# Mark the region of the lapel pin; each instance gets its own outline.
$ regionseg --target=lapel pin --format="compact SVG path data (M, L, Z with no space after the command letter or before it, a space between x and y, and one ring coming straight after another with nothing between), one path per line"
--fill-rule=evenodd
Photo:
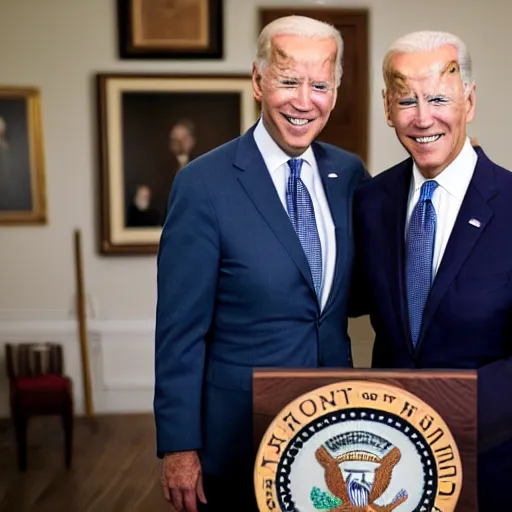
M469 224L470 224L478 228L482 227L481 226L481 222L477 219L473 218L469 220Z
M328 173L328 178L336 178L339 176L335 173L330 173L329 175Z

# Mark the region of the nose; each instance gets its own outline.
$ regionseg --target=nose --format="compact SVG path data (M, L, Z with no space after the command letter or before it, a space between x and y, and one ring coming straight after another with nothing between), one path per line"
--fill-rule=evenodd
M296 95L294 99L293 105L296 110L304 111L308 111L312 109L312 92L310 86L306 83L302 83L298 88L297 86Z
M424 101L420 101L418 104L417 113L415 120L415 124L418 128L425 129L430 127L433 123L432 107L428 102Z

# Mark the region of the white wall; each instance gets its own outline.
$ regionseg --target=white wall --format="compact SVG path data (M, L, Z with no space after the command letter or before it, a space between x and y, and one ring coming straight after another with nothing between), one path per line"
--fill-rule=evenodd
M152 335L155 300L155 257L101 257L96 253L97 223L96 106L92 78L96 72L249 72L257 33L257 10L259 6L369 7L370 11L371 104L370 109L370 171L374 174L403 158L404 153L383 118L380 92L381 88L380 61L387 47L396 37L413 30L429 28L453 31L465 39L473 54L478 94L477 115L470 131L498 163L512 169L512 152L508 150L512 109L507 85L512 83L512 75L508 50L512 45L509 23L512 18L512 2L501 0L469 3L465 0L414 2L407 0L324 0L225 0L225 59L221 61L121 61L117 59L115 1L111 0L0 0L0 84L5 85L32 85L41 88L45 144L49 223L43 227L0 227L0 343L8 339L59 338L68 348L69 369L81 389L76 331L73 321L74 281L73 252L73 229L82 229L86 286L89 295L91 337L95 352L95 388L102 397L99 401L104 410L151 409ZM0 416L7 413L5 397L6 382L0 377Z

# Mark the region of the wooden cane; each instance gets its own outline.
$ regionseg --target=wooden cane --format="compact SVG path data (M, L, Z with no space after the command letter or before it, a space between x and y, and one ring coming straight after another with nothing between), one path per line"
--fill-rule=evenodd
M93 407L88 346L87 335L86 308L86 303L84 285L81 240L81 232L77 229L74 234L76 280L76 300L79 335L81 353L82 371L84 393L85 405L85 415L90 418L94 416Z

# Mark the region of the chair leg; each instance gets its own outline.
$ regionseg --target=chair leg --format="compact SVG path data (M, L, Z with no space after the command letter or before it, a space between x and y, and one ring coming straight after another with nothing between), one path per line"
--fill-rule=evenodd
M72 408L68 408L62 415L62 421L64 433L65 463L67 469L71 468L72 459L73 437L73 413Z
M14 417L14 424L17 443L18 458L18 462L19 470L24 472L27 468L27 431L28 419L22 415L18 415Z

